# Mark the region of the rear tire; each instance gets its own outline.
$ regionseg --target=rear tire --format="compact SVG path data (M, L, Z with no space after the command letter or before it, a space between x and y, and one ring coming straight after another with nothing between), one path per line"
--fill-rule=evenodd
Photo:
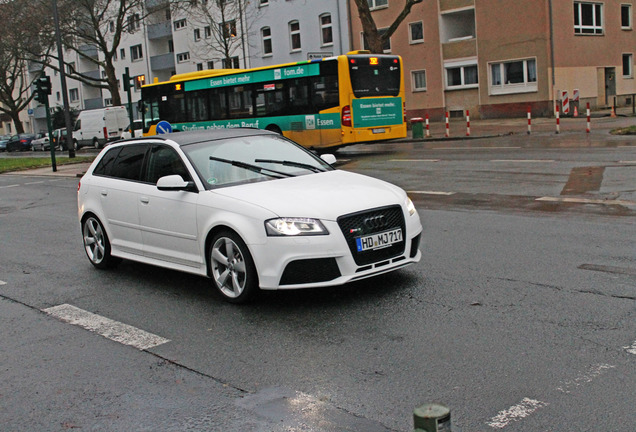
M110 268L118 264L121 260L111 255L111 246L107 235L103 226L97 217L90 215L82 221L83 242L85 251L89 260L96 268L103 269Z
M99 149L100 148L100 144L97 138L94 138L93 141L93 145L95 149Z

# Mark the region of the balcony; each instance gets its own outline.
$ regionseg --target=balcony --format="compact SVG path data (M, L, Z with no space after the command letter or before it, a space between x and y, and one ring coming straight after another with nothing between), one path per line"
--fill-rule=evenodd
M93 45L87 45L89 44L79 47L79 54L90 58L97 59L98 57L98 50L97 46Z
M171 21L164 21L164 22L153 24L148 25L147 29L148 39L150 40L154 40L158 39L165 38L172 36L172 30Z
M146 0L146 9L150 11L169 7L169 0Z
M464 58L475 57L477 56L477 48L476 39L470 36L463 39L456 39L446 43L442 44L442 48L443 60L447 60Z
M151 57L151 70L155 71L171 69L175 69L175 58L174 53L167 53L165 54L159 55Z
M101 97L99 98L85 99L84 102L84 109L88 110L92 109L103 108L104 106Z
M473 7L475 3L475 0L440 0L440 11L443 12L450 10L471 7Z

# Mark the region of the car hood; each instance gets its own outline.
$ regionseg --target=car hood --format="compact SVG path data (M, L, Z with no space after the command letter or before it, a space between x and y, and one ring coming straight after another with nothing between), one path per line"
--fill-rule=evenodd
M335 221L341 215L378 207L395 204L403 204L406 196L405 192L396 186L378 179L358 174L337 170L283 179L216 189L215 193L250 203L266 209L281 217L309 217Z

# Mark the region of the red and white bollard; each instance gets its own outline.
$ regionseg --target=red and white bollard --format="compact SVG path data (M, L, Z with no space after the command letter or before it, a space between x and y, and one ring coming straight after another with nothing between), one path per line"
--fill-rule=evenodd
M590 133L591 129L591 125L590 108L590 104L588 101L587 106L586 114L587 116L587 125L586 132L589 133Z
M469 110L466 110L466 115L467 129L466 136L470 136L470 121Z
M532 108L528 107L527 114L527 133L528 135L531 134L531 109Z
M560 132L560 111L558 103L556 105L556 133L559 134Z
M425 115L425 119L426 137L428 138L430 137L429 120L429 115L427 114Z
M449 119L449 114L447 111L445 114L445 126L446 128L445 137L449 137L450 136Z

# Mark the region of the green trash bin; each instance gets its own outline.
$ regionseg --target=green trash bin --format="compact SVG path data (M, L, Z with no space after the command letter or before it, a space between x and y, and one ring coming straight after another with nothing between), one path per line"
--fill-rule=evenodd
M417 118L411 118L410 120L412 127L412 138L415 139L423 139L424 137L424 119L420 117L415 117Z

